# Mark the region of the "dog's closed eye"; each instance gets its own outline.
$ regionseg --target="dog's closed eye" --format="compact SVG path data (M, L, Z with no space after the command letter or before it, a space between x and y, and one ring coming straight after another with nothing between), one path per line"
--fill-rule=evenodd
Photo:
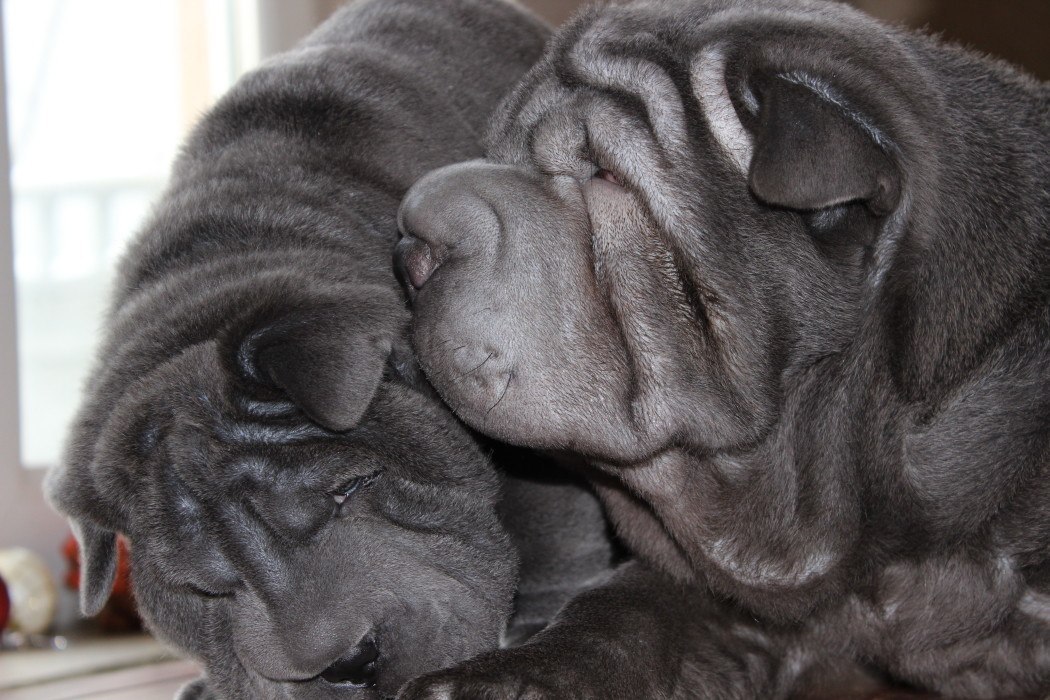
M617 176L612 172L603 168L598 168L593 175L594 178L601 179L618 186L622 186L622 184Z
M341 508L355 492L375 482L381 475L382 471L377 471L370 474L356 477L351 480L341 487L328 493L328 494L335 502L338 508Z

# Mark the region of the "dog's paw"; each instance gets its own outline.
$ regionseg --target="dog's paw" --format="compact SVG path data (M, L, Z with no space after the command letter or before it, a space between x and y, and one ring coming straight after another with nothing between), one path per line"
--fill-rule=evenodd
M553 700L558 697L547 689L526 686L510 680L496 681L459 677L459 674L436 674L418 679L404 688L398 696L398 700Z
M574 660L550 652L555 650L526 647L487 654L452 668L427 674L406 684L399 693L398 700L566 700L616 700L620 697L615 690L598 686Z

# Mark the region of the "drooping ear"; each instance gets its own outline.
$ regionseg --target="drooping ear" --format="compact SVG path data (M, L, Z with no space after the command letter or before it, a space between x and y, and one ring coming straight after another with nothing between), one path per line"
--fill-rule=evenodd
M282 391L312 420L327 429L338 432L349 430L356 425L373 399L382 377L391 348L390 337L384 331L390 324L390 319L376 319L366 312L353 312L333 305L290 314L250 335L239 352L248 358L240 362L241 366L250 365L252 374Z
M749 169L749 182L752 192L765 203L799 210L812 211L850 202L863 202L877 215L889 214L899 202L901 187L900 174L894 162L876 140L874 134L828 94L822 94L819 83L775 74L755 80L753 86L758 102L758 114L754 124L754 150Z
M94 450L94 439L85 437L87 433L97 437L97 426L78 421L74 426L70 448L61 463L49 471L44 483L44 494L53 508L67 517L79 547L80 569L79 596L81 612L87 617L98 614L110 596L117 571L117 538L114 519L119 509L111 507L101 495L92 478L91 459L88 455Z
M113 588L117 569L117 555L116 534L112 531L85 520L72 520L71 525L79 546L80 554L80 586L79 595L81 611L87 616L94 616L100 612L108 599Z

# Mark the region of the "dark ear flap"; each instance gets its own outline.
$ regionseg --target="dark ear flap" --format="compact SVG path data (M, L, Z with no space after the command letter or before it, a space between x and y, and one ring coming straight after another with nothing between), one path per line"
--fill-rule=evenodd
M110 596L116 576L118 556L115 530L97 523L99 518L106 519L115 515L114 511L100 495L91 480L89 461L83 454L92 450L94 446L92 439L85 439L85 423L77 423L72 434L72 449L63 462L48 473L44 486L45 495L54 508L67 516L79 546L80 566L79 599L82 613L88 617L98 614ZM96 440L97 428L93 425L90 433ZM85 517L93 513L95 517Z
M811 88L781 76L764 78L755 85L760 99L749 178L752 192L765 203L800 210L815 210L849 202L862 201L876 214L887 214L895 208L900 196L900 175L896 166L871 135L841 107Z
M332 310L327 313L323 310L302 314L269 327L257 337L253 354L255 369L262 377L280 389L316 423L331 431L345 431L355 426L373 399L384 371L390 350L390 341L376 336L375 328L367 328L368 320Z
M108 599L113 588L117 567L117 556L116 533L83 520L72 520L71 524L80 549L80 606L84 615L93 616L99 613Z

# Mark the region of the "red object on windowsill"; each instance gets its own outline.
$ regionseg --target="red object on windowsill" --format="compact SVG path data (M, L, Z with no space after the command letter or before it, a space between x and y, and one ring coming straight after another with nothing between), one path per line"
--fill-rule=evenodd
M0 579L0 631L6 628L10 615L10 599L6 584L1 576Z
M123 632L139 630L143 626L135 607L131 578L129 545L124 535L118 535L117 544L118 559L117 570L110 598L95 619L100 628L108 632ZM66 587L78 591L80 583L80 566L79 547L75 538L72 534L67 537L63 547L63 552L69 564L69 569L64 580Z

